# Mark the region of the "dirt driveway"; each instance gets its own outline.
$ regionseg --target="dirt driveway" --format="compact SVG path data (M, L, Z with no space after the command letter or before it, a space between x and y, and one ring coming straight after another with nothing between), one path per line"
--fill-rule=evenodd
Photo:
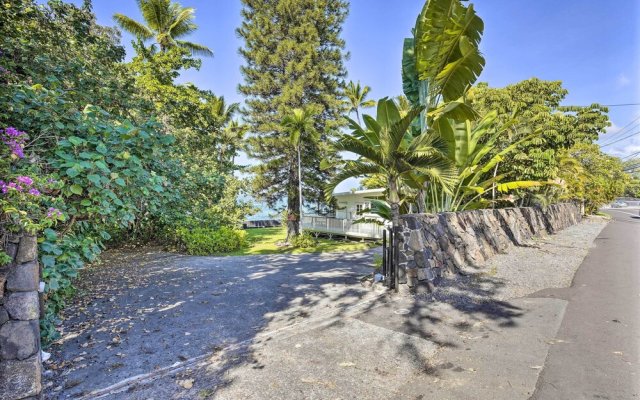
M360 278L372 272L373 249L367 252L229 257L192 257L160 252L106 252L102 264L83 271L78 295L66 310L63 337L53 348L52 360L46 364L47 398L71 398L80 397L138 375L150 373L208 354L213 354L219 349L250 343L259 332L275 330L321 314L332 314L372 293L359 284Z

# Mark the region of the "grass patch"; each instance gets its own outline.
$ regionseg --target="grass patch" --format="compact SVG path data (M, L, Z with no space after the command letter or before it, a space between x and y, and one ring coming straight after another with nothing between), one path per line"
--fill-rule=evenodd
M345 240L340 238L333 239L319 238L315 246L307 248L294 248L290 246L282 247L278 247L276 243L285 241L286 235L286 228L282 227L276 227L274 228L262 228L246 229L246 236L247 246L241 249L226 254L229 255L248 255L271 254L295 254L306 253L329 252L343 252L360 251L372 248L377 246L376 243Z

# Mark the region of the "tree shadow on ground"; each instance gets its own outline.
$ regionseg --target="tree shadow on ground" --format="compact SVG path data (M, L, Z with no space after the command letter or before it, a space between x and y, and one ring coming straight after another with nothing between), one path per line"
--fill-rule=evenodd
M361 278L370 273L374 250L362 253L342 253L224 257L190 257L156 251L107 252L101 265L85 270L79 282L79 294L65 311L63 337L52 349L54 356L47 365L48 398L79 397L136 375L149 373L177 363L186 363L202 355L218 357L219 349L233 348L236 355L221 362L222 369L216 374L224 376L224 371L252 359L238 355L260 338L259 333L285 328L325 314L339 314L342 309L357 303L370 292L361 285Z
M170 398L182 389L178 383L199 376L189 393L205 399L234 384L233 372L241 368L263 369L255 348L302 326L311 328L321 321L333 319L333 329L341 318L356 318L361 321L405 334L408 339L397 346L398 355L412 359L416 369L426 374L437 374L438 369L452 366L434 366L409 337L425 339L441 348L461 346L459 336L467 334L483 334L492 329L483 323L487 320L495 321L502 328L514 327L523 311L507 302L494 300L490 297L504 283L492 277L480 274L439 279L436 292L396 298L376 294L362 284L363 277L371 273L374 250L368 252L225 257L190 257L156 251L107 252L101 265L84 271L80 284L80 294L65 312L64 337L54 349L53 361L46 366L57 369L48 378L47 398L89 397L92 391L110 386L136 375L152 373L153 377L119 387L125 390L108 397L115 399Z

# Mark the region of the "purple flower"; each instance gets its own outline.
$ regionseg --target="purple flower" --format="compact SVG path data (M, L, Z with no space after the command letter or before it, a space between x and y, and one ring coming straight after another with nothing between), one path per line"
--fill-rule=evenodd
M8 190L8 186L7 183L1 180L0 181L0 192L4 194L5 192L6 194Z
M55 208L51 207L48 209L47 216L47 217L51 218L52 217L61 217L63 213Z
M40 191L34 188L31 188L28 193L31 195L36 196L40 196Z
M4 131L4 132L7 136L17 138L27 134L13 127L7 127Z
M30 186L33 184L33 179L27 176L20 176L16 178L17 182Z
M25 143L25 139L26 133L19 130L13 127L8 127L3 130L0 130L0 137L2 141L10 148L11 152L19 158L24 158L24 154L23 150Z

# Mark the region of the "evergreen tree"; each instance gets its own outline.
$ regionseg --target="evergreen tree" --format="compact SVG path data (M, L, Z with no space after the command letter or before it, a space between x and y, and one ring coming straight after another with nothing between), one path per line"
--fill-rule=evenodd
M249 155L261 162L254 169L254 192L273 207L286 197L288 215L297 222L292 225L297 234L299 228L300 204L298 194L297 154L281 121L295 108L304 108L314 115L314 130L319 133L319 140L303 137L300 144L304 201L307 206L324 202L323 188L334 170L320 168L321 159L334 160L337 156L328 144L330 138L344 123L341 116L347 111L342 95L345 73L343 62L345 42L341 37L342 25L348 13L348 4L341 0L243 0L242 16L244 20L237 33L246 41L240 52L247 62L242 68L245 82L238 87L246 99L245 120L250 128ZM327 165L337 165L334 161Z

